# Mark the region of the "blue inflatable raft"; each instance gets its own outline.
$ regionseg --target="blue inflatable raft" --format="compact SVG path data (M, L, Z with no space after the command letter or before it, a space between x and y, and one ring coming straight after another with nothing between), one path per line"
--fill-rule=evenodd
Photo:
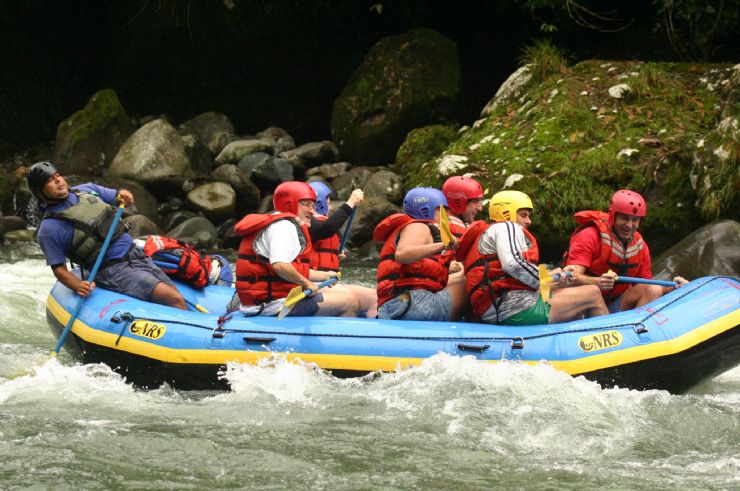
M677 394L740 364L740 283L736 277L705 277L694 281L641 308L607 316L559 324L517 327L457 322L430 322L324 317L302 318L246 317L226 312L235 290L220 285L198 290L178 285L189 302L203 306L212 313L188 312L145 302L99 288L87 299L64 344L67 351L85 363L106 363L139 387L156 387L165 382L182 389L228 388L228 382L219 377L228 362L257 363L260 359L278 354L312 363L339 376L354 376L376 371L393 371L420 364L425 359L441 352L457 356L472 356L484 362L514 361L533 364L543 361L574 376L582 375L607 387L616 386L638 389L663 389ZM59 336L78 298L68 289L57 282L47 300L47 318L55 334Z

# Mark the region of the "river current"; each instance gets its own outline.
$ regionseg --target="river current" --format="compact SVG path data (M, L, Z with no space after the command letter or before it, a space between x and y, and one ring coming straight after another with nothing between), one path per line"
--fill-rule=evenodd
M606 389L582 378L572 378L544 364L531 367L510 363L489 365L462 358L438 355L412 370L361 379L337 379L311 366L292 364L276 357L260 366L229 365L226 376L234 389L230 392L185 392L164 386L152 391L137 390L105 365L78 365L63 351L58 360L48 360L55 341L45 321L45 301L54 280L36 245L15 245L0 252L0 489L513 489L740 489L740 367L726 373L681 396L665 392ZM374 273L370 264L350 267L347 280L369 283Z

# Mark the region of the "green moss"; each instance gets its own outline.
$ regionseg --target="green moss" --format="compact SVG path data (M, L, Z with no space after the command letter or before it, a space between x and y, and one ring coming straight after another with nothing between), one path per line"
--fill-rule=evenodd
M109 121L123 115L125 116L125 112L119 100L115 91L111 89L105 89L96 93L88 102L83 110L77 112L68 120L62 123L62 125L67 125L74 130L68 136L71 145L83 138L85 138L105 127Z
M444 153L466 156L468 165L459 171L474 173L490 194L502 189L507 179L514 173L523 177L512 186L531 195L537 209L533 229L545 246L552 249L545 253L552 259L563 249L574 226L571 214L582 209L606 209L611 194L619 188L629 188L645 194L650 213L643 229L655 254L713 218L737 218L740 190L739 144L730 136L715 132L723 97L716 88L729 77L728 66L684 64L588 61L577 64L563 73L546 76L541 83L530 85L522 98L512 102L462 134ZM407 157L404 172L410 185L440 185L445 177L435 172L436 156L421 163L419 158ZM627 83L633 91L623 100L609 96L609 88L620 83ZM705 156L700 165L696 164L697 144L705 140ZM624 149L634 149L639 152L631 158L620 159L616 156ZM691 173L698 175L695 180L708 183L694 186L691 182ZM720 159L712 153L721 147L726 159Z
M405 141L398 150L394 167L404 175L426 161L435 157L441 153L456 139L457 135L454 127L442 125L434 125L412 130L407 136Z

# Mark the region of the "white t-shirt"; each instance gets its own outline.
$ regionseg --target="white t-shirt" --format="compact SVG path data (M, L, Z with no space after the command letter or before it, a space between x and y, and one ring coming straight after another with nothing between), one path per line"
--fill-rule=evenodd
M504 270L510 275L523 283L536 289L539 287L539 275L537 265L529 262L521 255L533 245L524 233L523 228L517 223L507 221L494 223L480 236L477 247L480 254L489 254L496 253ZM538 296L537 291L521 290L513 290L506 293L504 300L498 308L498 322L502 321L515 314L531 307L535 304ZM495 306L491 306L482 317L483 322L496 323L497 319L497 312Z
M306 244L306 240L303 234L299 234L295 223L286 219L272 223L257 236L253 244L256 253L268 259L271 265L278 262L290 263L302 252ZM278 314L286 300L282 298L266 303L260 313L260 306L240 306L240 312L245 315L256 315L259 311L259 315L273 316Z

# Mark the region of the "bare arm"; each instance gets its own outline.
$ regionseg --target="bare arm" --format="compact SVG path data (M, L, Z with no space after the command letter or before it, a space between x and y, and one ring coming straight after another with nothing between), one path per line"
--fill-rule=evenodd
M58 281L70 289L76 292L80 297L86 297L91 293L95 286L94 282L83 281L68 270L66 264L52 266L53 275L54 274Z
M396 260L403 264L407 264L415 262L427 257L440 253L444 246L441 242L434 243L430 231L427 225L423 223L412 223L403 228L400 235L395 255Z
M318 288L314 283L300 274L291 263L277 262L272 264L272 266L279 276L288 282L296 284L300 286L304 289L309 289L314 292L316 292Z

